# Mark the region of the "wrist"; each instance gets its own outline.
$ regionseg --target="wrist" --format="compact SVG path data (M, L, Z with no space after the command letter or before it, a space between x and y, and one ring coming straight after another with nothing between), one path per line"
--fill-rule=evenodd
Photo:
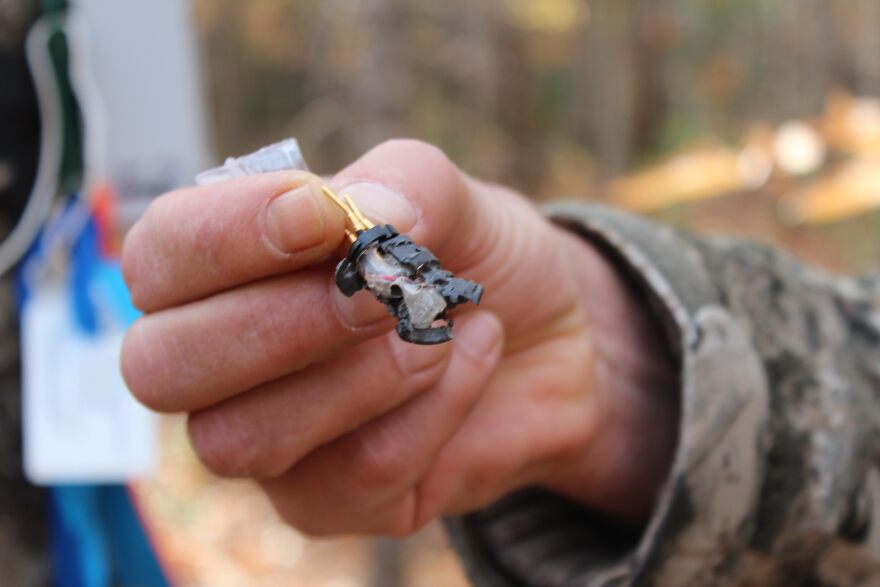
M546 487L591 507L630 521L642 521L649 515L653 502L671 464L675 448L678 407L676 366L664 345L659 325L635 288L606 256L585 240L562 228L558 228L566 256L571 262L592 344L590 380L583 382L595 411L594 430L576 437L577 441L554 467L555 475Z

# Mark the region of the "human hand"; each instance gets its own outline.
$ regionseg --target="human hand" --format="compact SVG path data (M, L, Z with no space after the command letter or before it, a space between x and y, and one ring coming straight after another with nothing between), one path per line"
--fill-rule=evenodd
M435 517L470 511L524 486L541 486L626 520L644 519L672 456L676 413L672 372L649 318L606 261L582 240L547 221L527 200L508 190L464 176L438 149L413 141L391 141L372 150L329 182L338 191L349 194L372 220L391 224L431 250L449 270L485 285L482 306L457 309L454 342L428 348L399 341L385 307L364 291L348 299L335 288L332 270L343 249L344 220L341 211L319 192L320 179L303 172L280 172L176 191L158 198L124 241L123 270L136 305L147 313L129 330L122 353L122 373L136 398L161 412L189 412L189 434L199 458L217 475L256 478L285 520L309 534L365 533L410 534Z

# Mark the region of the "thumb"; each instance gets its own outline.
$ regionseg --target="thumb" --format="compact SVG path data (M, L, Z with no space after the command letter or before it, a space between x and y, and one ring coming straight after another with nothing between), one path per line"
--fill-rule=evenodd
M465 268L468 253L462 245L469 242L469 249L479 249L482 245L476 237L483 235L488 236L491 218L478 201L467 178L446 156L441 150L429 144L411 140L392 140L375 147L336 176L331 183L339 190L350 195L365 214L375 222L391 224L400 231L407 233L419 243L430 248L445 265L455 265L459 269Z
M464 174L436 147L414 140L393 140L377 146L336 176L331 182L336 189L351 196L365 215L377 223L388 223L430 249L445 268L462 277L481 283L485 289L483 305L500 317L508 333L537 328L569 309L577 298L576 288L567 264L565 240L559 237L559 230L549 223L528 200L512 191L473 180Z

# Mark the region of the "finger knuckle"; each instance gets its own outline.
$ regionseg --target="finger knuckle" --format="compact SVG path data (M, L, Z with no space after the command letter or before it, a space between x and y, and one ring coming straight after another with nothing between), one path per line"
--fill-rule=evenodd
M391 139L386 143L389 147L404 150L414 157L435 162L441 165L452 165L445 153L442 149L431 143L416 139L407 138Z
M148 330L147 319L141 317L129 328L124 337L120 357L120 369L123 379L132 395L141 403L151 409L158 411L171 411L171 407L167 401L167 397L173 397L173 393L166 389L157 375L160 371L155 368L153 357L155 356L154 342Z
M143 310L149 297L146 291L147 283L145 278L149 273L145 266L150 257L146 254L144 240L144 224L141 220L127 233L123 243L121 258L121 268L123 277L128 287L133 305L137 308Z
M404 139L393 139L385 142L378 148L392 151L402 159L408 161L414 161L431 169L442 177L459 177L460 173L457 167L442 149L430 143L416 139L402 138Z
M121 251L121 268L123 277L129 289L133 294L138 285L137 279L138 275L138 265L140 249L139 237L143 221L139 221L129 229L124 238Z
M443 151L434 145L413 139L395 139L384 144L379 148L387 150L380 159L399 161L405 166L407 173L417 176L431 177L431 188L421 192L417 191L407 195L418 201L423 213L423 220L432 226L427 231L430 236L428 240L441 240L459 228L472 204L472 194L465 176Z
M259 455L259 449L245 438L239 427L230 424L228 417L224 414L212 409L207 409L190 415L187 424L187 429L192 447L201 462L213 473L222 477L240 477L255 476L253 472L266 466Z
M141 338L141 325L142 319L134 322L127 331L123 340L120 356L120 370L124 380L128 388L136 398L140 400L141 382L142 373L139 368L138 356L140 352Z
M326 517L317 513L315 509L288 495L278 498L271 498L275 510L284 523L296 529L307 538L323 538L334 534L334 530L328 525Z
M129 230L124 239L121 256L121 270L129 290L133 305L139 309L146 310L150 308L150 301L153 297L153 286L156 282L156 276L162 273L162 260L156 245L160 238L157 232L165 223L163 219L167 205L168 195L166 194L153 200L138 222Z

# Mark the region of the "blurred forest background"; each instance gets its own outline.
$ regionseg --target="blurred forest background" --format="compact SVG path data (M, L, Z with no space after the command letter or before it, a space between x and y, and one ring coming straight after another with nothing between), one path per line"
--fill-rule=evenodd
M315 171L331 174L383 139L407 135L435 143L471 174L512 185L538 200L577 198L604 201L698 230L742 234L787 246L800 255L834 269L851 271L875 268L880 260L880 65L880 2L813 0L445 0L194 0L216 157L241 154L288 136L298 137ZM399 570L401 585L462 586L465 582L435 527L399 548L395 543L349 540L313 543L280 525L247 485L213 481L195 465L178 422L169 420L165 463L157 480L140 488L184 585L323 585L343 587L371 584L391 587Z
M811 225L859 213L876 205L880 184L875 160L880 156L880 103L872 98L880 95L880 4L875 1L662 0L264 0L256 4L224 0L194 0L195 17L200 32L217 156L241 153L285 136L298 136L318 172L333 172L384 138L407 135L436 143L469 173L512 185L536 198L585 197L604 199L644 211L662 210L663 218L708 229L729 227L796 247L807 246L822 261L837 267L861 267L876 259L876 242L851 243L854 228L821 230L822 246L805 245ZM729 202L684 209L679 204L724 197ZM879 225L863 218L857 224Z

